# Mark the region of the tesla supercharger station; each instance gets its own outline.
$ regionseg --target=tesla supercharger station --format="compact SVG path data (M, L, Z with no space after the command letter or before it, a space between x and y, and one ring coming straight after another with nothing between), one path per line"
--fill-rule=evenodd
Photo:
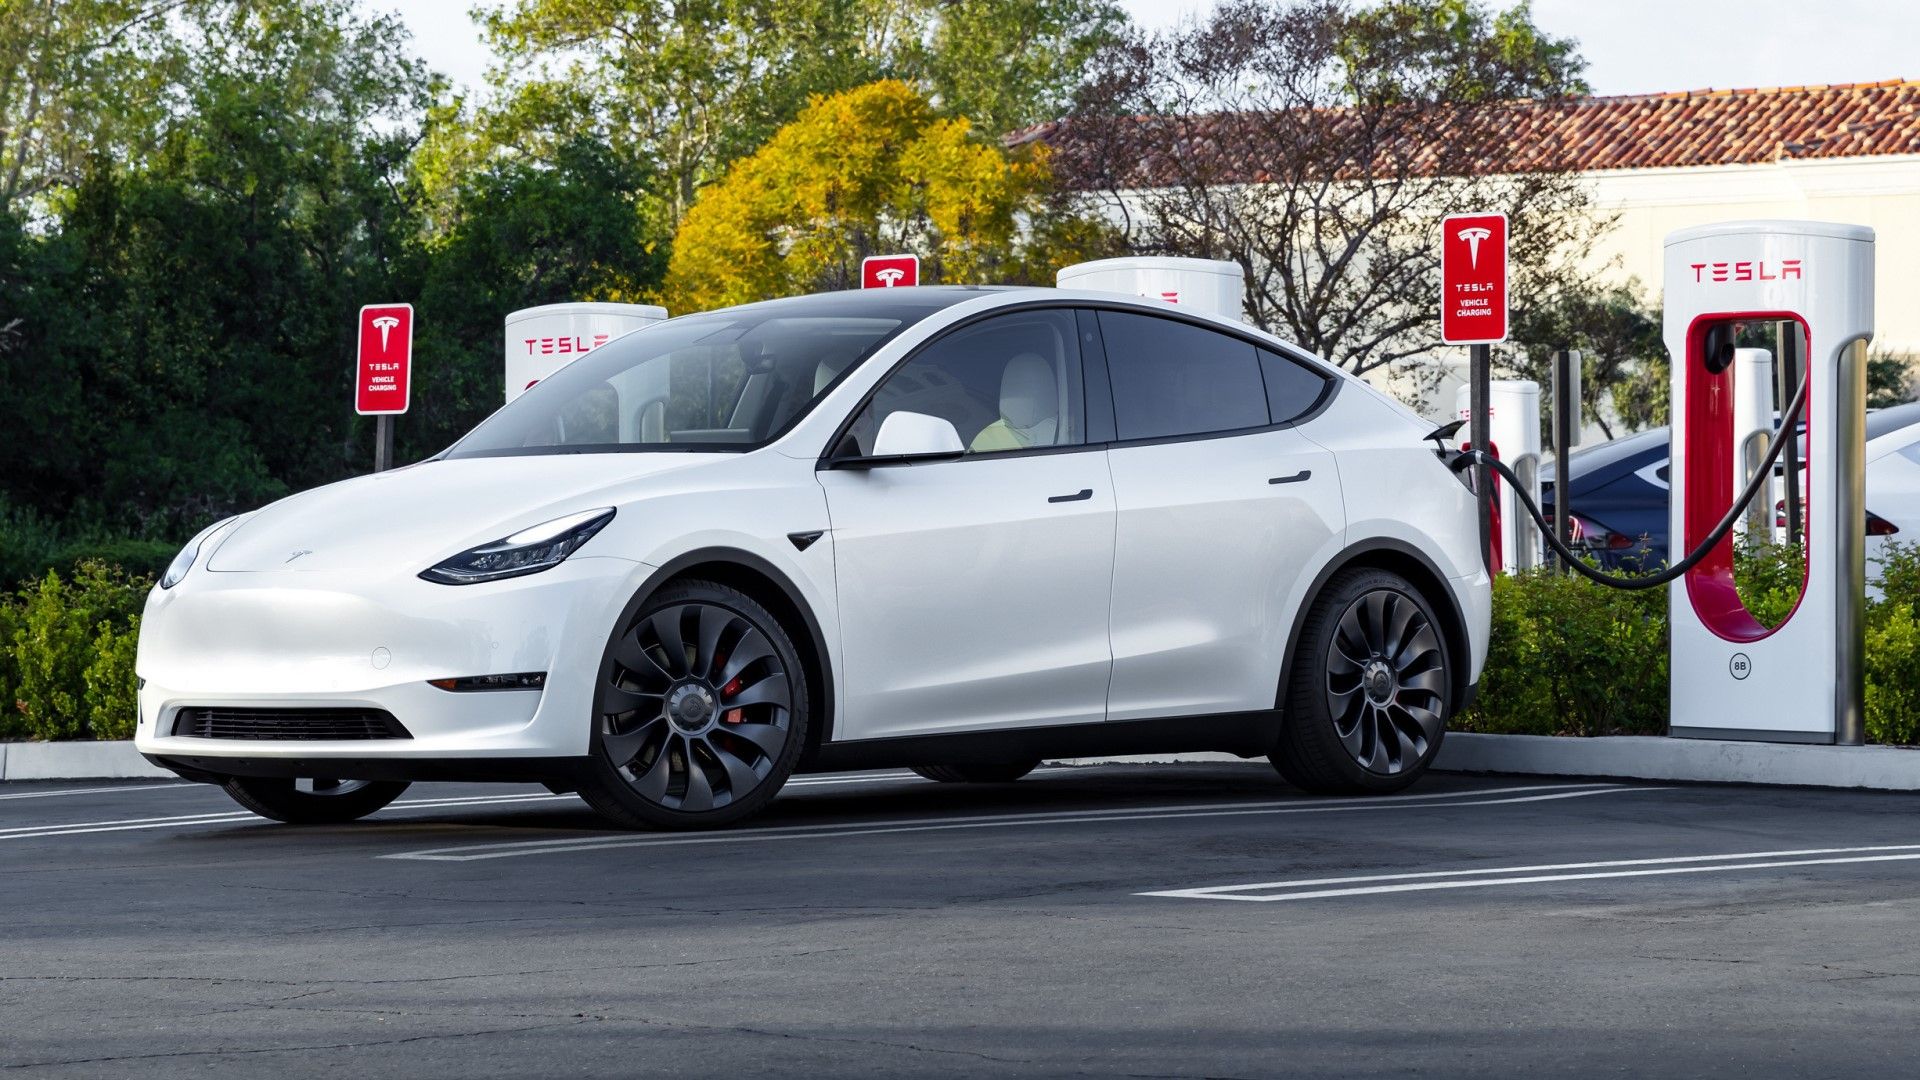
M1062 268L1056 275L1057 286L1063 289L1080 289L1151 297L1238 321L1244 321L1244 273L1238 262L1172 257L1131 257L1092 261Z
M1672 362L1671 549L1676 555L1696 549L1732 506L1744 465L1736 418L1743 377L1760 379L1758 364L1739 364L1740 339L1768 340L1781 327L1800 335L1806 370L1806 576L1799 604L1782 624L1770 630L1753 618L1735 590L1731 535L1670 587L1672 735L1792 742L1859 744L1863 738L1864 448L1866 345L1872 330L1874 233L1865 227L1815 222L1761 221L1715 225L1672 233L1665 245L1665 340Z
M1537 506L1540 498L1539 472L1543 454L1540 417L1540 384L1531 380L1492 380L1489 385L1489 438L1491 452L1523 479L1529 496ZM1494 568L1512 574L1541 564L1541 536L1531 517L1516 499L1511 485L1495 481L1495 509L1498 525L1494 538L1500 564ZM1463 385L1456 390L1455 415L1463 420L1470 417L1471 385Z
M1733 398L1732 414L1733 436L1736 452L1734 460L1734 491L1742 491L1770 449L1774 431L1776 407L1773 358L1770 350L1762 348L1738 348L1735 353L1732 384ZM1772 495L1773 485L1769 484L1762 497L1756 499L1735 525L1736 537L1771 538L1775 501Z
M631 331L669 318L665 307L615 303L585 302L546 305L512 312L505 317L505 400L509 403L534 384L585 353Z

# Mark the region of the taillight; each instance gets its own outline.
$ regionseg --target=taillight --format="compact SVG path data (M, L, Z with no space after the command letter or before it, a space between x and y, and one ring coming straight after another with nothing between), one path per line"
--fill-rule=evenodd
M1571 530L1575 539L1582 541L1590 549L1622 550L1634 547L1637 542L1635 538L1611 530L1576 513L1570 515Z
M1898 534L1899 527L1869 511L1866 515L1866 521L1865 532L1867 536L1888 536Z

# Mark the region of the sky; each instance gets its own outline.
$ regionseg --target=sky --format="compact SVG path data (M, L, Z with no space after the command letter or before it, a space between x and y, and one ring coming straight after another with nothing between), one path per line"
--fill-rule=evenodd
M1578 40L1596 94L1631 94L1693 89L1775 86L1874 81L1903 77L1920 78L1920 57L1914 56L1914 43L1920 40L1920 0L1533 0L1534 18L1546 31ZM501 0L358 0L366 10L398 11L413 31L415 51L460 86L481 87L489 56L467 11L477 3L495 7ZM1138 24L1161 28L1207 11L1213 0L1121 0Z

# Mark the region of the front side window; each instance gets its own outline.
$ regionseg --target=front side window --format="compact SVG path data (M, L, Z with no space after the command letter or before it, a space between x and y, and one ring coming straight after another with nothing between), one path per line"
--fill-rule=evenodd
M888 415L902 411L929 415L952 422L968 454L985 454L1085 444L1084 399L1077 326L1071 311L1045 310L1003 314L935 340L889 376L848 431L860 455L872 455L875 436Z
M1108 360L1118 439L1127 440L1185 436L1261 427L1270 423L1268 401L1256 347L1246 341L1174 319L1103 310L1098 315Z
M861 362L906 325L907 319L875 315L775 313L745 309L677 319L641 330L586 355L541 382L484 421L446 455L452 457L660 450L740 450L763 444L782 432L846 371Z

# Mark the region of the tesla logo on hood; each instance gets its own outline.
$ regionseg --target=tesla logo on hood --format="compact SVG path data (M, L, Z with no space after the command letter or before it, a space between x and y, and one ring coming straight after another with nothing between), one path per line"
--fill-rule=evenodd
M314 553L308 549L301 549L292 552L285 561L284 565L292 562L302 557Z

